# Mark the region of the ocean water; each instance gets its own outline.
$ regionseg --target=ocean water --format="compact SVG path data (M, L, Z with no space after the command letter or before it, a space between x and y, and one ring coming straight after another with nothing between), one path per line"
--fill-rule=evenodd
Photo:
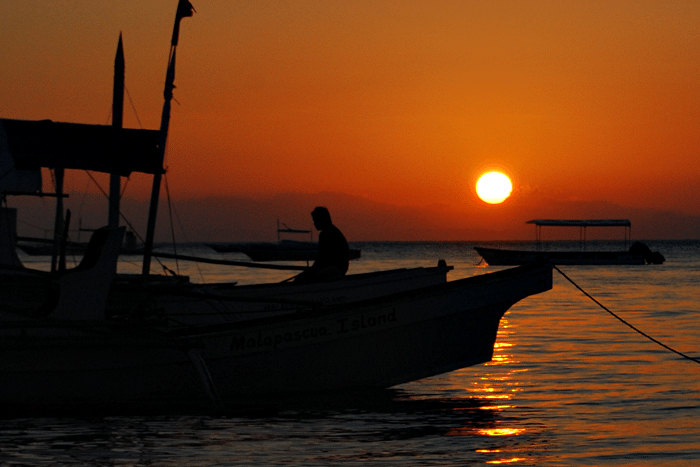
M329 394L292 398L278 402L276 413L253 416L217 416L206 413L174 413L150 415L90 415L5 418L0 421L0 466L51 466L70 465L121 466L262 466L405 465L636 466L700 466L700 365L651 342L593 302L555 271L553 290L526 299L512 307L501 322L493 361L383 391L354 394ZM617 316L678 351L700 360L700 241L645 242L667 258L661 266L560 266L562 272ZM497 270L481 263L471 243L361 243L362 258L351 265L351 273L399 267L431 266L444 259L455 268L447 277L451 280ZM168 262L167 267L189 275L192 280L236 280L242 283L287 279L292 273ZM180 245L180 253L221 257L204 246ZM119 264L122 272L138 272L138 264L126 258ZM22 257L26 263L42 266L45 259ZM533 244L495 243L502 246L532 248ZM592 242L591 248L607 248L605 242ZM570 247L561 242L547 247ZM229 259L246 259L230 254Z

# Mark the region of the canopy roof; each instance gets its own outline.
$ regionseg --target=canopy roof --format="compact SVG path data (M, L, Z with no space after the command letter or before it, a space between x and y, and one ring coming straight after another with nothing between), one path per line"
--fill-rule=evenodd
M81 169L128 176L134 171L151 174L164 173L158 148L159 134L158 130L122 129L104 125L95 125L55 122L48 120L35 121L4 119L0 119L6 130L9 149L14 159L15 167L21 170L37 169L42 167L51 168Z
M535 220L531 220L526 223L530 224L534 224L538 226L561 226L586 227L631 227L631 222L627 219L614 219L592 220L564 220L542 219L537 219Z

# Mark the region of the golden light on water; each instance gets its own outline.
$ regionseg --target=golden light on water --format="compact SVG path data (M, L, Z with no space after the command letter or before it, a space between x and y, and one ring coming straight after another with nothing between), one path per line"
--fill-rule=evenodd
M482 435L495 437L498 436L511 436L518 435L525 431L525 429L513 428L486 428L477 430L477 433Z
M526 431L525 429L515 428L484 428L463 427L459 428L452 428L445 433L445 436L470 436L477 435L493 437L512 436L516 436L521 434Z
M506 200L510 195L512 191L512 184L510 180L504 173L493 171L485 174L480 177L476 185L476 190L479 197L485 202L491 204L499 204Z
M525 458L519 458L515 457L510 459L496 460L487 461L486 463L489 464L507 464L514 463L526 460Z
M499 411L507 409L513 408L516 406L510 405L496 405L494 406L485 406L479 407L479 409L484 410L488 410Z

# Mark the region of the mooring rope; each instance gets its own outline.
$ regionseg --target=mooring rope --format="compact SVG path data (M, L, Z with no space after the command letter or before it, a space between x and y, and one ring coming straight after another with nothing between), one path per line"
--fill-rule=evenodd
M555 265L554 269L558 271L562 276L601 308L621 322L635 331L649 340L682 357L696 363L700 364L700 360L692 357L676 350L645 333L626 321L606 307L588 293L571 279Z

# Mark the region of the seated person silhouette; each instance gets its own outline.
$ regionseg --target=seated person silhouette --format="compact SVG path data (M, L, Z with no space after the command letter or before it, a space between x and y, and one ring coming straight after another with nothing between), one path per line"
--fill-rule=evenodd
M338 279L343 277L347 272L349 265L349 246L342 232L332 223L329 211L324 207L316 207L311 214L316 229L320 231L319 236L317 257L314 263L311 267L295 277L295 282L304 283L327 281Z

